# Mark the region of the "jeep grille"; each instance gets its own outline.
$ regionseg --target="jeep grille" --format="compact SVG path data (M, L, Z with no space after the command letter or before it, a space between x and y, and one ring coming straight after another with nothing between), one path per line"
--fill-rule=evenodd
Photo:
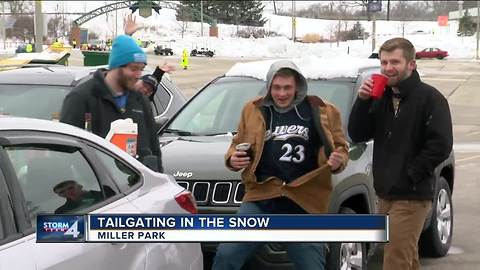
M183 180L181 181L176 181L179 185L192 192L199 206L239 206L242 200L244 193L244 185L240 181L236 180L217 181L201 180L189 180L187 181Z

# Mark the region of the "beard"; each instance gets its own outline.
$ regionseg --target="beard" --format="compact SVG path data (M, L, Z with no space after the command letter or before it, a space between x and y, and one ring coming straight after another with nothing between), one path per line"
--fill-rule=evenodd
M120 69L119 72L118 84L122 89L126 90L130 90L134 89L134 83L126 76L125 75L122 69Z
M392 77L389 76L389 81L388 79L387 85L390 87L395 87L397 86L403 81L410 77L411 73L406 68L405 70L399 71ZM386 75L385 72L384 74Z

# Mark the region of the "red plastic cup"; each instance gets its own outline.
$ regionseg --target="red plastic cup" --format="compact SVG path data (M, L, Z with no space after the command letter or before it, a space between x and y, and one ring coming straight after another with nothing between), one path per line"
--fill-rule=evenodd
M388 77L382 74L372 74L371 79L372 77L373 83L373 88L371 93L371 97L374 99L380 99L383 95L384 91L389 79Z

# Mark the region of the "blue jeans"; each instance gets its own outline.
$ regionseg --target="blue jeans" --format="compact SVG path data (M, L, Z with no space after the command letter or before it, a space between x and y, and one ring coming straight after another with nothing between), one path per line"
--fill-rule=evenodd
M239 270L245 263L263 243L255 242L247 242L245 243L222 243L218 246L213 265L212 270ZM288 255L290 259L298 270L325 270L325 243L285 243ZM239 209L238 214L267 214L254 203L252 202L243 202Z

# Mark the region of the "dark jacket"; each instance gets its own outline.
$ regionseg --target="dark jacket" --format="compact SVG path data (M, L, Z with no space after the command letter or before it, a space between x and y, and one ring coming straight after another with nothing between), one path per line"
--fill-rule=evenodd
M354 105L350 116L348 128L350 136L354 142L367 141L374 138L373 168L374 186L378 195L385 199L433 199L435 179L433 174L435 167L448 158L453 144L451 116L447 100L438 90L420 80L418 72L414 70L411 76L399 84L400 95L398 95L401 99L398 112L395 117L392 99L393 93L391 88L387 87L384 96L377 101L357 99Z
M157 79L159 85L165 72L157 66L152 75ZM155 95L158 89L158 84L154 89L151 95L148 97L150 101L153 101Z
M139 92L129 91L126 105L125 112L121 112L117 106L110 89L106 84L104 79L106 70L98 69L91 79L75 87L66 97L63 103L60 121L83 129L85 125L85 113L91 113L92 127L92 132L101 137L105 138L109 131L111 122L120 119L131 118L138 126L137 152L141 162L144 156L154 154L158 159L158 171L163 172L161 157L161 153L154 129L154 119L151 106L148 100Z

